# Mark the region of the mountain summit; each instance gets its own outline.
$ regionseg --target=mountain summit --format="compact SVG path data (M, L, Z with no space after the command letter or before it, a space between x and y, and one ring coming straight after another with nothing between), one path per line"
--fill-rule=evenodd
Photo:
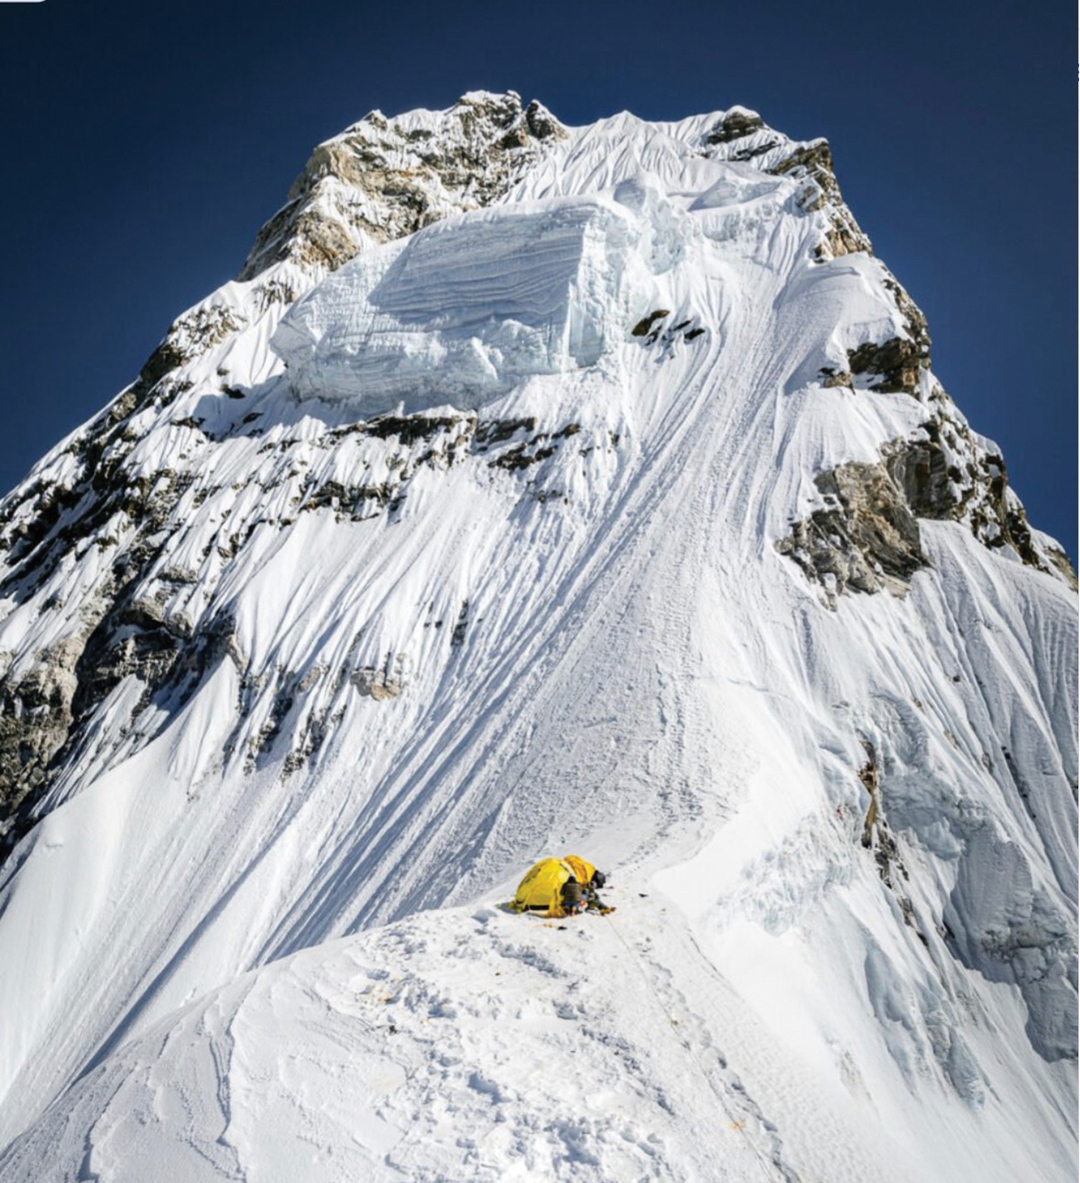
M622 115L570 129L538 103L477 91L445 111L368 116L316 150L234 280L178 318L130 387L41 461L0 506L0 827L0 1172L5 1179L490 1180L1064 1181L1076 1175L1076 579L1061 547L1029 525L997 446L974 431L933 374L927 322L844 205L826 141L793 142L743 107L664 124ZM547 923L500 908L532 861L574 849L610 872L613 916Z

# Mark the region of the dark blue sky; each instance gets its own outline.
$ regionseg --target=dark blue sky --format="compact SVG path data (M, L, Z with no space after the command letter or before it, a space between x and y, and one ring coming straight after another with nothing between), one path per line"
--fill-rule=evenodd
M677 3L595 0L539 4L206 0L160 5L109 0L45 0L36 4L0 3L0 212L6 268L0 338L6 428L0 435L0 489L10 488L43 452L129 382L176 315L235 273L259 224L277 208L313 146L377 106L389 115L419 105L442 108L468 89L513 89L541 100L566 123L583 123L625 108L647 118L673 118L742 103L794 138L829 137L845 196L877 250L929 317L936 372L977 430L998 440L1032 521L1077 554L1075 5L1063 0L889 4L850 0Z

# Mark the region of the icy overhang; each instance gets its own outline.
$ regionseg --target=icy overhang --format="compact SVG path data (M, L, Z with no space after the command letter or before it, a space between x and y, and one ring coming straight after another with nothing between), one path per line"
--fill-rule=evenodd
M591 196L485 210L438 222L405 240L367 251L323 281L291 309L274 334L270 345L286 361L290 385L298 397L355 402L363 415L399 407L409 413L439 402L472 408L501 395L531 375L559 373L594 365L645 309L653 290L648 265L636 248L643 235L640 217L615 201Z

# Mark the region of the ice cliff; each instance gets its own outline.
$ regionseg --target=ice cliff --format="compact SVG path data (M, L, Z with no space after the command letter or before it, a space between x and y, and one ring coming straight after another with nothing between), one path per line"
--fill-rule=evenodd
M421 411L441 401L474 408L510 391L534 374L555 374L594 365L625 336L625 328L656 303L648 268L638 247L643 231L612 201L562 199L523 209L511 206L448 218L400 242L364 252L298 302L282 320L270 344L286 363L290 386L298 396L351 401L359 415Z

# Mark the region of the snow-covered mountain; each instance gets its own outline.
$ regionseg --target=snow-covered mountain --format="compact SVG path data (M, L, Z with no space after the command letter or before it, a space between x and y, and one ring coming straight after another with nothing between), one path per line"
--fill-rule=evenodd
M927 323L843 204L826 142L794 143L742 107L662 125L624 114L576 129L516 95L470 94L446 111L369 116L317 149L237 278L179 318L130 388L49 454L1 505L0 794L6 849L0 880L0 1170L5 1180L729 1180L1055 1183L1076 1177L1076 581L1061 548L1029 525L996 446L976 433L932 374ZM614 914L559 923L516 917L499 908L532 860L575 850L611 872Z

